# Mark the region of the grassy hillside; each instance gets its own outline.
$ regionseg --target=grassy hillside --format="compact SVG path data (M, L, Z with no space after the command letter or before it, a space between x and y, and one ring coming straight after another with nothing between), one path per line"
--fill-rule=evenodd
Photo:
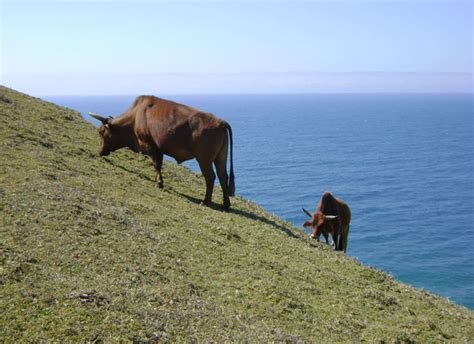
M1 87L0 92L0 128L1 217L0 254L1 260L0 341L79 340L99 341L117 339L140 341L221 341L387 342L474 342L474 313L445 299L400 283L384 272L363 266L354 259L332 251L325 246L309 240L305 233L247 200L235 197L231 212L220 211L221 195L216 187L214 198L216 206L210 208L198 205L205 192L204 180L184 167L169 162L164 165L165 190L154 188L154 171L147 157L124 150L105 158L98 157L99 137L95 128L74 111ZM236 170L237 191L245 186L240 184Z

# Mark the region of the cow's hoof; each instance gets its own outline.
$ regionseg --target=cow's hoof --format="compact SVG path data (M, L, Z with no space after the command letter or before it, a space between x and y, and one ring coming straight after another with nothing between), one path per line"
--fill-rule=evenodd
M229 211L230 209L230 204L224 204L222 207L223 210L225 211Z
M164 187L163 183L156 183L155 186L160 189L164 189Z

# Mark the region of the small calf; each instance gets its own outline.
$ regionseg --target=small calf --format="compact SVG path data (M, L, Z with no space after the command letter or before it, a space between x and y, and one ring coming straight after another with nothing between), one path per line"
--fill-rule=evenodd
M351 215L348 205L343 201L334 197L331 193L325 192L322 196L314 214L303 208L303 210L311 219L303 224L304 227L312 227L311 237L319 240L321 234L323 235L327 244L329 244L328 239L329 232L331 233L334 249L337 250L346 252L347 248L349 230L349 226Z

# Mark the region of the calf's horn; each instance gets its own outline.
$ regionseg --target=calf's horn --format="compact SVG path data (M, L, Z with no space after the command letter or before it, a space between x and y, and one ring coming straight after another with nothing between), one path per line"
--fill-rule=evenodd
M91 112L89 112L89 115L94 118L100 121L104 124L108 123L112 118L111 116L107 117L102 116Z
M301 209L310 217L314 216L309 212L309 211L304 208Z
M335 219L339 216L331 215L325 215L325 218L331 220Z

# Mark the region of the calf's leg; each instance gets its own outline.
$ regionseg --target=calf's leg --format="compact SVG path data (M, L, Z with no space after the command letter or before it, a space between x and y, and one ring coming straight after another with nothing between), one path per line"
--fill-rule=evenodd
M341 234L339 230L335 229L334 229L332 233L333 243L333 249L337 251L340 250L341 250Z
M328 233L323 233L323 235L325 239L326 244L329 245L329 237Z
M344 253L346 253L348 242L349 227L351 226L347 225L343 230L342 240L343 244L343 249Z

